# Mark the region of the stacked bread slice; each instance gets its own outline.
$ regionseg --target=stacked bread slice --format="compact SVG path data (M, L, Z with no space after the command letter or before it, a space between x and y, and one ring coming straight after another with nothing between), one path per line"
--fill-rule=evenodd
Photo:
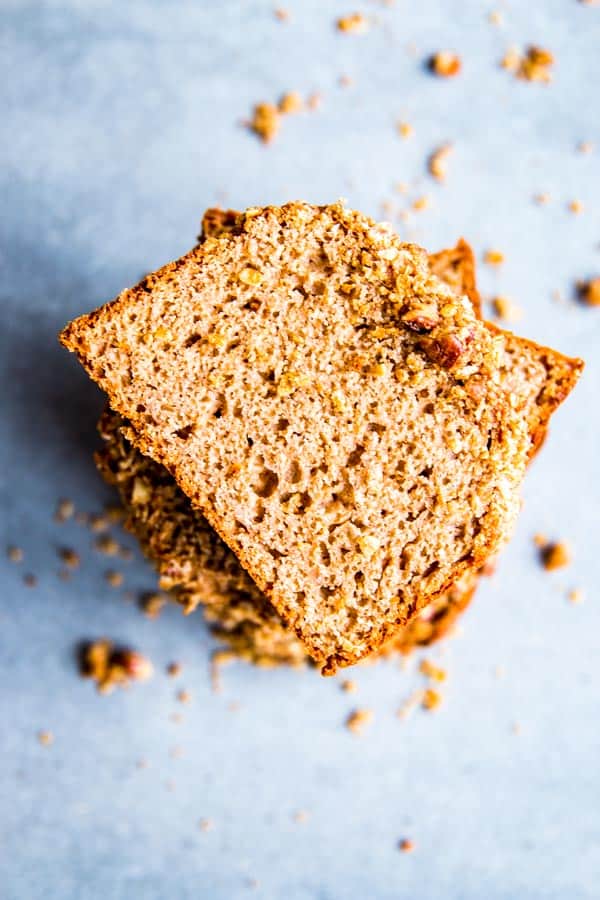
M508 538L518 506L518 489L530 456L542 442L550 415L575 384L582 364L501 331L481 321L472 256L466 243L430 258L419 248L402 242L391 230L337 204L325 208L295 203L237 213L209 212L199 246L99 310L70 324L60 338L108 394L110 410L101 424L106 443L97 460L106 478L118 484L133 529L160 570L161 580L189 610L201 603L222 634L246 657L260 661L301 661L309 654L328 674L377 650L399 649L435 638L470 600L480 570Z

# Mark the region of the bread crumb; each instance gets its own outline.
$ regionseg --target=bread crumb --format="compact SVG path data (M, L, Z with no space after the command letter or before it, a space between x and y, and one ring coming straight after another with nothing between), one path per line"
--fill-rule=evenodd
M36 587L38 579L34 574L30 573L26 573L23 577L23 583L28 587Z
M199 821L199 827L202 832L207 832L213 830L214 825L213 821L209 818L204 818Z
M122 573L114 570L110 570L105 573L104 577L107 583L112 587L117 588L122 586L124 578Z
M511 322L517 321L522 318L522 310L508 298L502 295L498 295L492 299L491 304L495 315L500 319L504 321Z
M404 838L399 841L398 847L401 852L412 852L415 848L414 842L410 839Z
M354 84L354 80L350 75L344 74L339 77L338 82L341 87L346 88L351 86Z
M171 748L169 752L170 758L175 759L179 759L183 757L184 753L183 748L179 745Z
M101 639L85 644L80 650L79 659L81 676L93 679L96 683L99 692L105 694L109 693L117 686L127 686L130 681L145 681L153 675L153 667L151 661L137 651L124 647L115 647L112 642L106 639Z
M408 190L408 185L404 182L398 182L394 184L394 190L399 193L404 195L407 194Z
M100 536L95 540L94 545L97 550L102 553L109 556L114 556L118 555L120 548L119 544L112 536L105 534Z
M495 10L488 13L488 21L495 26L499 26L503 25L503 14L499 11Z
M177 662L171 662L167 667L167 673L169 677L178 677L182 671L182 667L181 663Z
M143 758L139 759L136 763L136 768L141 770L142 769L150 768L149 767L149 762L147 759Z
M533 541L536 547L541 548L548 544L548 540L546 536L542 533L536 533L533 538Z
M355 13L338 19L336 25L338 30L345 33L362 34L368 30L368 21L365 16L359 13Z
M505 260L504 254L500 251L492 249L488 249L484 255L484 262L489 265L496 266L503 264Z
M424 692L421 705L425 710L432 711L439 707L442 701L442 698L438 691L428 687Z
M568 566L571 562L571 558L569 550L567 546L564 542L551 542L542 547L540 551L540 556L542 564L547 571L551 571Z
M128 547L123 546L119 546L118 553L119 558L124 561L131 561L133 558L133 551Z
M299 810L293 814L292 818L295 823L302 824L306 823L310 817L308 812L304 810Z
M59 552L59 556L64 564L70 569L78 568L80 564L80 557L78 553L71 548L60 548Z
M420 663L419 670L424 676L434 681L441 683L445 681L447 677L446 671L442 668L437 666L427 659L423 659Z
M342 681L340 686L342 691L346 693L357 693L357 685L355 681L348 679Z
M584 208L582 202L576 199L569 202L568 208L571 213L578 215L582 213Z
M94 514L88 517L88 523L93 533L101 533L109 528L110 522L109 518L105 515L99 514Z
M444 144L432 152L428 159L428 171L434 178L440 182L445 180L447 173L447 160L452 151L452 144Z
M361 735L366 727L370 725L374 717L371 709L356 709L346 718L346 727L353 733L357 735Z
M58 523L63 523L68 520L74 515L75 509L73 501L66 499L62 499L58 502L54 516L54 521Z
M255 105L252 118L248 123L248 128L252 131L265 143L270 143L275 137L279 131L280 127L280 113L278 109L273 103L263 102Z
M506 668L502 665L496 665L494 668L493 673L495 678L500 679L504 677L506 673Z
M430 207L430 202L429 198L425 195L413 200L412 207L413 211L421 211L426 209Z
M569 591L567 596L570 603L577 605L583 603L584 599L584 594L581 588L574 588Z
M583 283L578 286L578 293L581 300L586 304L590 306L600 306L600 277L599 277Z
M406 122L397 122L397 130L400 136L405 139L413 136L414 132L414 128L410 123Z
M550 201L551 198L549 193L545 192L535 194L533 198L534 202L538 205L547 205Z
M555 62L554 56L550 51L535 45L531 45L522 53L514 47L507 51L501 62L501 67L510 71L519 79L534 82L549 83L552 77L551 70Z
M511 729L512 734L516 735L517 736L521 734L521 724L517 722L516 722L512 724Z
M423 702L424 696L424 691L420 689L413 692L402 705L399 709L397 713L398 718L405 719L415 710L417 706Z
M313 92L313 93L309 95L306 102L307 108L313 111L319 109L322 104L323 99L321 93L317 92Z
M105 516L111 524L118 524L125 518L125 510L118 504L106 504L104 512Z
M220 692L221 686L220 676L222 667L236 660L237 656L233 650L220 649L213 652L211 659L211 681L213 692L216 693Z
M7 557L9 561L15 563L19 563L23 561L24 555L23 549L15 545L11 545L7 547Z
M185 689L183 689L177 692L177 701L183 704L188 704L191 702L192 696L190 692Z
M582 154L586 155L591 153L594 149L594 144L590 141L586 140L584 141L580 141L577 146L577 151Z
M460 73L462 66L462 62L459 55L451 51L437 51L429 60L428 65L431 71L437 76L446 78L455 76Z
M251 286L257 286L261 284L263 277L259 271L251 267L246 267L239 272L238 276L238 280L244 284Z
M54 736L52 732L47 730L42 730L38 732L38 739L39 743L43 746L51 746L54 742Z
M157 619L166 603L166 597L158 593L153 592L142 595L140 599L140 607L145 616L150 619L153 620Z
M274 15L277 20L282 23L289 22L291 17L289 10L280 7L274 9Z
M302 109L303 105L302 99L299 93L294 90L283 95L279 102L278 107L279 112L283 115L297 113Z

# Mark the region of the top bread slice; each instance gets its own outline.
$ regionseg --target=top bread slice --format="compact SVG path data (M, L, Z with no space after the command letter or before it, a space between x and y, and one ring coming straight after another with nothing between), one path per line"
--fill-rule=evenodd
M108 394L111 407L131 422L131 437L140 450L166 466L319 663L330 672L371 652L420 608L499 548L510 532L518 504L518 488L526 463L529 444L525 417L499 383L499 363L504 341L477 320L471 304L430 273L425 252L401 242L391 231L342 206L316 207L300 203L246 211L230 232L209 240L100 309L69 324L60 338Z

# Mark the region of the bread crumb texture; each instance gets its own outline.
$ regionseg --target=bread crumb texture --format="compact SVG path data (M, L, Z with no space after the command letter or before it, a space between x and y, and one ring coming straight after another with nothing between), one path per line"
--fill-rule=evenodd
M166 466L191 500L232 549L285 622L294 629L314 658L330 672L368 654L468 571L482 563L508 537L517 505L517 487L533 442L527 400L500 382L510 343L503 333L478 321L469 298L458 296L431 272L426 255L385 228L339 205L319 208L299 203L232 214L230 227L101 309L70 324L61 337L108 394L112 406L132 423L125 436L143 452ZM152 489L142 478L132 491L142 498ZM542 363L536 406L548 378Z

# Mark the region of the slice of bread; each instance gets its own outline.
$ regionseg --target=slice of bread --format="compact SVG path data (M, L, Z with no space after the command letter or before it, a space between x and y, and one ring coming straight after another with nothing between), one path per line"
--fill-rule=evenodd
M426 254L367 219L338 205L320 208L291 203L286 207L247 211L230 233L208 241L96 312L68 325L61 338L108 394L112 407L131 421L129 436L141 450L166 466L313 655L330 672L371 652L418 610L497 549L508 536L518 504L517 490L526 462L528 441L524 418L499 386L498 356L504 341L476 319L471 305L430 274Z

